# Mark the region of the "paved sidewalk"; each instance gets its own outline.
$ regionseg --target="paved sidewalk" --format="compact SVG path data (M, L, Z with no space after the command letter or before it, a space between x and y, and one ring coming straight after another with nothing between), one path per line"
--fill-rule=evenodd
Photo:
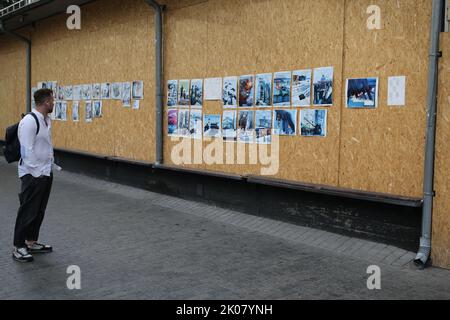
M0 241L0 299L450 299L450 271L435 268L419 271L412 265L413 253L393 247L243 214L202 204L153 193L65 172L55 174L54 186L42 232L42 240L55 246L55 252L49 255L36 256L33 264L19 264L11 260L12 231L18 204L17 196L19 185L16 175L16 168L0 160ZM70 264L81 267L82 290L68 290L66 269ZM381 268L381 290L367 290L367 267L376 264Z

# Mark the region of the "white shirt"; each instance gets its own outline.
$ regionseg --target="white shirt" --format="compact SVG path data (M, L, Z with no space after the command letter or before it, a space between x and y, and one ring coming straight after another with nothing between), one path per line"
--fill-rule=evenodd
M43 114L34 109L33 109L32 113L36 114L40 124L40 129L38 135L36 135L37 125L35 120L32 115L26 115L20 122L18 130L18 136L21 146L21 160L18 167L19 178L29 174L37 178L41 176L50 176L52 171L52 166L54 159L51 131L51 121L49 117L44 118Z

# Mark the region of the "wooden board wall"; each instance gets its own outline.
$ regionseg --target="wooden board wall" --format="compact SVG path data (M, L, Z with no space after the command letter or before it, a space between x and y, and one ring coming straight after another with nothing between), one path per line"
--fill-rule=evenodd
M447 32L441 35L441 50L444 56L440 59L439 76L439 88L437 122L436 149L435 187L436 193L436 197L434 202L433 219L432 248L432 256L434 265L444 267L450 269L450 182L449 174L450 170L450 150L449 146L450 136L450 90L449 86L450 80L450 36Z
M176 1L169 1L165 21L165 80L174 79L186 79L233 76L331 66L335 67L335 104L329 109L327 138L280 137L280 171L275 177L285 179L337 186L338 181L339 145L340 123L342 84L343 27L344 1L321 0L317 1L252 1L236 0L228 1L210 0L179 7L175 7ZM260 174L261 165L192 165L203 169L242 174ZM223 108L220 101L206 101L203 109L204 113L222 114ZM168 141L165 145L165 161L171 163L171 153L174 143ZM234 147L236 156L237 143Z
M26 74L25 62L26 56L26 46L22 43L3 35L0 39L0 83L0 130L2 138L6 128L20 120L20 114L26 111L26 86L25 82Z
M122 102L113 100L103 100L103 117L90 123L84 121L84 102L80 106L80 122L75 123L70 120L72 111L68 112L69 122L54 121L54 143L56 147L83 151L97 154L150 162L154 162L155 157L154 146L155 129L154 68L154 41L153 12L144 1L136 0L121 1L115 0L98 1L82 7L82 29L78 31L71 31L65 28L67 15L62 15L40 22L32 32L33 42L33 83L40 81L57 81L63 85L71 85L107 82L121 82L137 80L144 80L144 99L141 103L140 111L122 107Z
M404 0L400 1L382 0L375 1L365 0L346 1L346 17L344 78L365 77L379 77L379 107L375 110L354 110L343 108L341 128L341 145L340 152L339 185L343 187L422 198L422 192L427 83L429 36L429 29L431 18L431 1ZM405 107L387 107L387 86L388 76L407 75L407 99ZM369 31L365 26L367 16L364 9L374 3L381 8L382 29L378 31Z
M199 2L192 1L183 6L175 1L169 1L165 22L165 80L219 77L330 66L334 66L334 104L329 109L327 138L280 137L280 169L277 178L413 197L421 197L423 169L423 159L426 98L427 56L431 7L431 1L398 0L314 1L297 0L289 1L249 1L239 0L227 1L212 0ZM379 77L379 107L375 110L350 110L345 107L345 79L355 77ZM407 106L399 108L387 106L387 76L407 75ZM204 165L194 167L243 174L260 174L260 166L248 165ZM382 9L382 30L369 31L367 27L367 8L375 3ZM222 113L221 102L207 102L204 107L204 113ZM168 163L174 143L165 143L165 158Z

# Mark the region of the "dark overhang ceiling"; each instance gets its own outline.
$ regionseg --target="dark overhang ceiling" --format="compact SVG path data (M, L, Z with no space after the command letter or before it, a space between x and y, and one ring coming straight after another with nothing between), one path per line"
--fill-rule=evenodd
M71 5L76 5L80 6L87 3L95 1L96 0L40 0L22 8L1 18L0 18L3 23L3 25L6 30L13 31L21 28L31 24L34 22L45 19L54 15L66 12L67 8Z

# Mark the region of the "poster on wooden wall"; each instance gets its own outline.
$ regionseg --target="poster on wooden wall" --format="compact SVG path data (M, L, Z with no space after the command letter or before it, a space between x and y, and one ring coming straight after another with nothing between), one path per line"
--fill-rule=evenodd
M291 71L287 72L278 72L274 74L273 97L273 105L280 107L289 107L291 104Z
M223 80L223 92L222 96L223 104L224 108L236 108L237 106L237 86L238 78L237 76L234 76L230 77L225 77Z
M293 71L292 92L292 105L295 107L306 107L311 105L311 80L312 70L299 70Z
M326 67L324 68L318 68L314 69L313 80L313 88L314 88L313 92L314 96L313 101L314 106L331 106L333 103L333 87L334 67Z
M296 127L297 119L297 110L274 110L273 121L273 133L277 135L295 136L297 133L297 125Z
M256 99L255 99L257 108L258 107L270 107L272 104L272 75L271 73L268 73L264 74L258 74L256 77Z

